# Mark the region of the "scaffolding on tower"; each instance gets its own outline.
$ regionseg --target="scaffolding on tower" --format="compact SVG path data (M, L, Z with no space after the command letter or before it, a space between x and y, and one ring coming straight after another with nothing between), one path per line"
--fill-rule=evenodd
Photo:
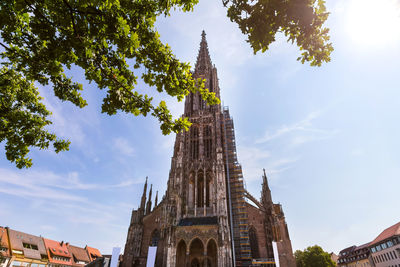
M237 162L237 156L235 140L234 126L232 118L230 116L228 107L224 107L223 110L224 138L224 142L226 169L227 177L228 195L230 218L232 237L232 242L234 257L234 262L235 266L252 266L252 259L249 235L248 215L245 203L245 190L241 165Z

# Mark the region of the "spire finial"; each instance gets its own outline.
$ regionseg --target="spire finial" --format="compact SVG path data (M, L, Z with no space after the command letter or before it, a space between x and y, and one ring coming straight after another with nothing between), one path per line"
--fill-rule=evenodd
M267 178L265 169L263 169L263 179L261 199L262 204L266 207L272 206L272 198L270 189L268 184L268 180Z
M206 38L206 34L204 30L203 30L201 35L201 39L199 52L195 68L195 72L201 73L205 73L209 72L212 68L212 65L208 49L208 46Z
M202 41L206 41L206 34L204 30L203 30L201 35L202 37Z
M144 210L145 208L146 200L147 184L148 177L146 175L146 180L144 186L143 193L142 195L140 208Z
M268 180L266 173L265 168L263 168L263 186L265 186L269 191Z
M149 214L151 212L152 200L151 202L152 196L152 183L150 188L149 195L149 196L146 208L146 214Z
M158 203L158 190L156 191L155 202L155 206L153 207L156 207Z

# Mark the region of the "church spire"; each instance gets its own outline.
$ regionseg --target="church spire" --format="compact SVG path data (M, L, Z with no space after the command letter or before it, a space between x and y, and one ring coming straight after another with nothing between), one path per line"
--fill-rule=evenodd
M146 179L143 192L141 200L140 210L141 208L144 212L145 208L146 200L147 184L147 180L148 178L146 175Z
M212 64L208 49L208 45L206 39L206 34L204 30L203 30L201 35L202 39L200 43L200 48L195 67L195 73L200 73L204 74L207 73L212 70Z
M151 212L152 200L151 202L152 194L152 183L150 189L149 193L149 197L146 208L146 214L149 214Z
M266 208L272 207L272 198L270 189L268 184L268 180L266 174L265 169L263 169L263 177L262 192L261 201L262 205Z
M155 202L155 206L153 207L156 207L158 203L158 191L156 191Z

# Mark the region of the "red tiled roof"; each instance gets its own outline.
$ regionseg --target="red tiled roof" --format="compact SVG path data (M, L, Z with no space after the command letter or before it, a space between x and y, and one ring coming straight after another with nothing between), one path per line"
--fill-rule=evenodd
M70 245L68 245L69 252L72 254L73 258L73 263L76 264L78 263L76 262L84 262L89 263L90 261L87 251L83 248L78 247Z
M86 249L89 255L90 261L92 261L99 257L102 257L102 255L98 249L87 246L86 245Z
M386 229L380 234L369 244L370 246L378 243L386 239L392 237L390 236L400 235L400 222L398 222L398 223Z
M10 257L10 250L8 238L7 229L3 227L0 227L0 247L5 248L6 248L6 251L0 251L0 255L4 257Z
M58 264L67 265L72 265L71 255L66 244L66 243L43 238L48 254L49 260L49 262ZM57 257L62 257L67 259L69 260L65 261L57 259Z

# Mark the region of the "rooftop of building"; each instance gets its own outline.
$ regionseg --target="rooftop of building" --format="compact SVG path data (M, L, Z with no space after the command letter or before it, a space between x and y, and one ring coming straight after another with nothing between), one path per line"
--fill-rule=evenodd
M80 261L88 263L90 262L90 259L88 255L88 252L83 248L71 245L68 244L67 247L70 253L73 257L73 262L76 263L78 262L76 261Z
M377 244L391 237L400 235L400 222L399 222L395 224L386 229L379 234L369 245L370 246Z
M8 232L10 244L10 249L14 250L18 250L23 252L24 257L39 260L43 257L40 255L47 255L45 245L42 238L38 236L36 236L22 232L17 231L12 229L8 229Z
M45 245L48 250L49 261L52 263L60 264L65 265L71 265L72 261L71 260L72 256L68 250L67 244L63 241L59 242L54 240L43 238ZM70 260L61 260L60 257L64 259L68 258Z
M367 249L370 243L368 243L370 242L366 243L362 245L356 247L355 250L356 251L364 249Z
M87 251L89 255L90 261L92 261L98 258L102 257L102 255L98 249L87 246L85 248Z
M349 247L348 247L344 249L339 252L339 256L345 255L349 255L347 254L351 252L357 247L354 245Z
M0 247L6 249L4 250L0 250L0 255L4 257L9 257L10 255L10 251L9 247L8 238L7 229L3 227L0 227Z

